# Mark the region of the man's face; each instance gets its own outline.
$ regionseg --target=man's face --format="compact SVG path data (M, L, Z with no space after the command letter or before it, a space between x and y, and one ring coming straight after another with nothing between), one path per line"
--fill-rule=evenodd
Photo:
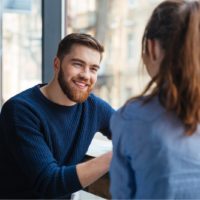
M87 99L97 80L97 72L99 68L100 60L100 53L97 51L92 49L85 46L76 44L72 46L71 51L63 58L62 62L57 62L60 64L57 77L58 77L58 82L63 92L67 97L69 99L73 102L79 103L83 102Z

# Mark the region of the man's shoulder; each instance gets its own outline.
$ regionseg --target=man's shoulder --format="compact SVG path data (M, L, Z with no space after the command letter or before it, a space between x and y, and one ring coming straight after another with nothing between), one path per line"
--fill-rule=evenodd
M2 109L9 108L7 109L11 108L13 109L17 107L20 107L20 105L29 104L31 104L31 98L32 100L31 96L33 95L34 91L35 90L37 86L36 86L29 88L15 95L6 101L3 105Z
M91 110L94 112L96 110L98 114L102 116L103 115L109 115L109 116L113 114L115 111L112 107L111 105L101 98L92 93L92 95L91 93L87 100L87 103L86 103L90 109Z
M102 108L106 109L105 108L110 110L114 110L110 104L108 102L92 93L91 93L88 98L87 101L87 102L90 106L94 106L98 108Z
M93 93L91 93L88 98L87 101L91 103L92 102L96 104L96 105L100 105L105 104L109 105L110 104L101 98L97 96Z

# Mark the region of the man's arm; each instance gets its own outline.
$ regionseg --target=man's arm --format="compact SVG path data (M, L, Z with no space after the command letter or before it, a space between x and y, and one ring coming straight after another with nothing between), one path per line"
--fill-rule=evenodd
M34 113L23 104L19 102L14 101L5 104L1 112L0 118L1 136L5 145L14 159L17 167L23 175L22 180L24 177L29 180L27 184L39 197L46 198L58 198L68 196L72 193L82 189L82 185L85 186L93 182L101 176L108 170L111 157L112 156L108 154L82 164L74 165L60 165L54 157L43 135L40 130L40 119L36 118Z
M82 187L86 187L97 180L107 172L108 172L112 156L112 152L108 152L98 157L83 163L79 164L76 166L77 174L79 178L80 184L81 182Z

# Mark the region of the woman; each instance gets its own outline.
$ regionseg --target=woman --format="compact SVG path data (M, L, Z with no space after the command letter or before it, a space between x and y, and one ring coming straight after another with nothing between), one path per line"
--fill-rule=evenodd
M157 198L164 199L200 199L200 128L199 124L200 120L200 1L191 1L173 0L163 2L156 7L145 29L142 42L142 58L148 72L152 79L142 94L138 97L130 99L123 108L118 111L112 118L111 123L111 128L113 135L113 158L110 171L111 175L111 189L112 198L117 199L153 199Z

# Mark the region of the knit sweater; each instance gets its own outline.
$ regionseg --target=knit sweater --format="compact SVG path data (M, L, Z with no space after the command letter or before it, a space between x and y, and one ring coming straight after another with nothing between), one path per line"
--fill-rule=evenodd
M75 165L83 160L89 146L94 135L97 131L101 132L108 137L112 137L109 130L109 122L113 109L104 101L92 94L88 98L84 103L79 103L72 106L65 106L59 105L50 101L41 93L39 87L42 85L37 85L13 97L5 103L2 109L0 117L0 158L1 162L0 167L0 198L69 198L72 193L82 188L78 178Z

